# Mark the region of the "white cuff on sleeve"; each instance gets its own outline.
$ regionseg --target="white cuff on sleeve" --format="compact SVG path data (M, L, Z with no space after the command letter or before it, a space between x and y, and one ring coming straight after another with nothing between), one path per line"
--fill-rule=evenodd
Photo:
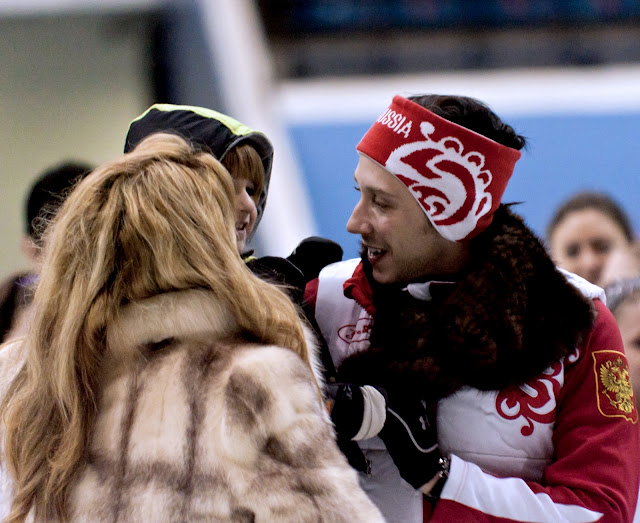
M361 387L364 400L364 404L363 421L359 431L352 439L355 441L366 439L376 436L383 427L386 420L386 402L383 395L376 388L366 385Z

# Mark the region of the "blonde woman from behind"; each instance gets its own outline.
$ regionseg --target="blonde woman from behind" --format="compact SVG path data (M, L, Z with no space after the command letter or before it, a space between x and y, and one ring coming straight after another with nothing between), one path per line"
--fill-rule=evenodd
M313 346L307 341L296 310L281 290L256 278L246 267L237 252L233 204L234 186L228 173L212 155L196 152L179 137L159 133L148 138L132 152L95 170L71 195L48 230L41 280L34 299L34 318L27 336L0 349L0 384L2 397L3 485L9 521L35 520L108 521L167 521L200 519L222 521L377 521L383 518L359 487L356 476L334 443L332 429L322 404Z

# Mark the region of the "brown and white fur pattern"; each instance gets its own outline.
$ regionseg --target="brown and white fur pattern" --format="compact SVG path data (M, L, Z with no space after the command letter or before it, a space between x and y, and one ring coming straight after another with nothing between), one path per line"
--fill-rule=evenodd
M317 379L297 354L285 348L243 342L233 318L210 291L192 290L160 295L125 307L118 322L108 329L108 346L98 412L87 457L80 467L70 494L70 518L77 521L183 521L204 520L227 521L382 521L382 516L358 485L357 477L334 443L332 428L318 395ZM318 361L314 351L311 360Z

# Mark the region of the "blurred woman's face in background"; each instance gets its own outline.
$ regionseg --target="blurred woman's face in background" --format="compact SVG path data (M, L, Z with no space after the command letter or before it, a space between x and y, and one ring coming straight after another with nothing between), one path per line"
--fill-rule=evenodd
M557 265L586 279L595 284L601 284L600 280L603 268L609 256L614 250L625 247L628 243L623 231L614 220L596 209L586 208L569 213L556 227L550 238L550 248L552 257Z

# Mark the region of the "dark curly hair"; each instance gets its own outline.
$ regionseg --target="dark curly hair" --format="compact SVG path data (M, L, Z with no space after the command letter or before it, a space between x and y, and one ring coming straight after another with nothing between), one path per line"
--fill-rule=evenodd
M49 220L54 216L74 186L92 171L93 167L87 163L78 161L66 161L49 168L40 174L30 188L25 204L25 232L39 245L41 241L44 229Z
M517 134L511 126L503 122L490 108L480 101L470 97L451 95L426 94L407 97L408 99L422 106L437 115L480 134L498 143L520 151L526 144L526 138Z

